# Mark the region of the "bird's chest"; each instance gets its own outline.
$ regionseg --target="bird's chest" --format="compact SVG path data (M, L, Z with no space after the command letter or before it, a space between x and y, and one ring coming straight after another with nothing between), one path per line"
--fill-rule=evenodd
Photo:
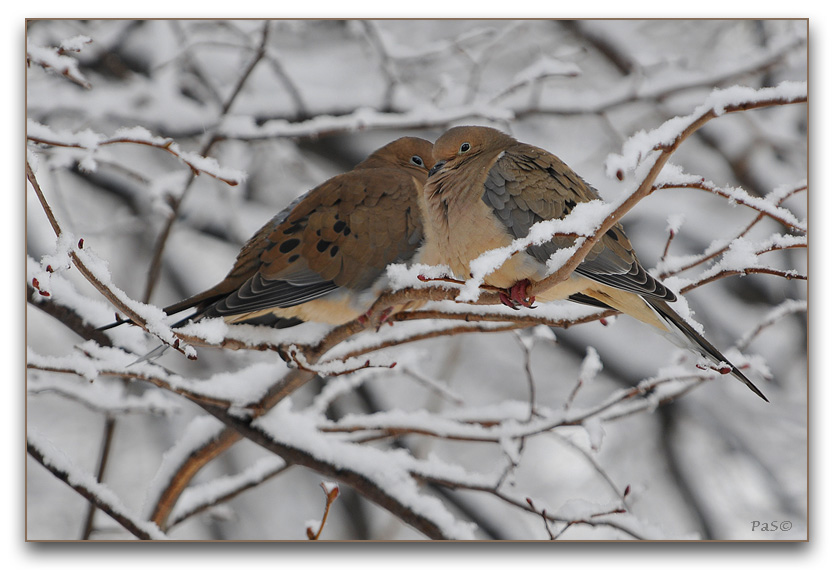
M432 257L430 262L444 264L451 268L456 277L464 280L470 278L470 263L485 252L510 245L513 240L506 228L497 220L492 211L480 198L467 199L462 196L446 195L440 194L428 200L429 210L432 216L432 221L427 250ZM484 279L486 283L500 287L509 287L521 278L535 278L540 266L525 252L520 252L505 262Z

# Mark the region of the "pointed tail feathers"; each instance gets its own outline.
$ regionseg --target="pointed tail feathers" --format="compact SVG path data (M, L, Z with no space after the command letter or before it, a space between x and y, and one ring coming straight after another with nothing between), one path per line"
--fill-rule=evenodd
M676 344L688 348L693 349L717 363L729 365L732 375L747 386L753 392L765 401L769 402L766 397L740 370L727 360L723 354L685 321L681 316L676 313L666 301L646 298L646 302L654 310L669 329L670 334L666 337Z

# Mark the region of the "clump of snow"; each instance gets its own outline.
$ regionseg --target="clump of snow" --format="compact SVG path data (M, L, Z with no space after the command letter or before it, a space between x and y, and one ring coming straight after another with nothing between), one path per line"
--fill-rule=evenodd
M27 46L27 56L29 60L44 67L46 70L72 78L81 85L89 88L90 85L85 76L81 73L76 59L62 54L57 48L40 46L29 43Z
M605 433L602 418L595 416L583 421L582 424L588 436L590 448L594 451L599 451L601 447Z
M677 235L685 220L685 214L672 214L667 218L667 222L668 230L671 235Z
M582 384L586 384L592 381L596 377L603 367L601 360L598 353L595 348L588 346L586 350L586 355L581 364L579 376L579 380Z
M229 326L223 318L204 318L197 322L190 321L181 328L182 332L202 339L211 344L219 344L226 338Z
M416 286L420 283L418 276L431 280L444 278L445 277L454 278L452 273L449 267L444 265L429 266L429 265L417 263L411 265L403 263L396 263L387 265L386 272L390 289L394 291ZM431 282L435 284L451 286L451 283L437 282Z
M732 241L727 251L723 254L722 258L716 267L722 270L731 270L742 271L746 268L758 265L759 261L754 244L745 238L739 238Z
M61 41L60 46L63 51L80 52L85 45L93 43L93 39L85 35L78 35Z
M274 360L251 364L237 370L226 372L216 373L207 379L201 380L193 379L181 385L193 394L226 400L236 407L245 407L262 399L269 389L289 372L286 363L276 356Z

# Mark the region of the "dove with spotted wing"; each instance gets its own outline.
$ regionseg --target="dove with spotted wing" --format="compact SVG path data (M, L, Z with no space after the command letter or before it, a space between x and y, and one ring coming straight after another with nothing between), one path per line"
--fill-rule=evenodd
M243 247L230 271L222 281L207 290L163 309L169 315L195 308L195 312L175 325L210 317L223 317L227 323L250 322L285 327L309 321L340 325L363 315L381 291L381 284L388 264L411 260L423 240L423 230L417 201L433 162L430 142L414 137L403 137L380 148L350 171L333 177L300 197L264 225Z

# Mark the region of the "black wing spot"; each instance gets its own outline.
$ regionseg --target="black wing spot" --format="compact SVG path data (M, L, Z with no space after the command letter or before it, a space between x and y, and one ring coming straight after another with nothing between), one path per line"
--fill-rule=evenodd
M350 235L351 231L350 227L348 226L347 226L343 229L345 230L341 233L346 236Z
M617 241L619 240L619 236L615 230L611 229L610 229L606 231L606 234L614 240Z
M297 247L300 243L300 239L296 238L292 238L285 241L278 247L280 251L285 254L290 252Z
M347 225L346 222L340 220L335 222L333 229L336 233L339 233L346 228Z
M331 257L335 257L339 250L339 247L335 245L330 249L330 253Z
M331 242L325 240L321 240L317 243L316 248L320 253L325 251L331 244Z
M300 255L298 254L294 254L288 258L288 263L292 263L298 259L299 259Z

